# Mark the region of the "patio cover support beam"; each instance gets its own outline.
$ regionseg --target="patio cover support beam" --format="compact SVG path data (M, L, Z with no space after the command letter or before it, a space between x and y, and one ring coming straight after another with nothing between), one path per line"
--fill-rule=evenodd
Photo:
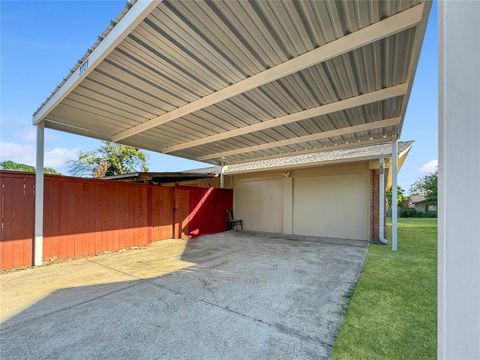
M116 142L155 127L187 115L264 85L328 60L361 47L377 41L415 26L421 21L423 12L424 4L420 4L333 41L273 67L192 102L166 113L112 136L111 141Z
M398 126L400 122L400 116L388 119L377 121L367 123L323 132L309 135L262 144L243 148L201 156L197 158L198 161L202 161L219 158L262 150L291 145L324 139L332 137L345 135L387 127L394 126Z
M425 33L432 4L432 0L424 0L424 6L422 15L422 19L417 25L414 38L411 52L407 77L408 88L406 93L402 100L401 111L402 117L400 126L399 131L398 138L400 138L407 107L412 89L414 76L416 71L419 59Z
M398 212L397 189L397 180L398 166L397 168L398 160L398 142L396 138L392 142L392 197L391 201L392 205L392 251L397 251L397 228Z
M34 230L33 265L38 266L42 265L43 257L43 224L44 202L44 122L42 122L37 125L36 144L36 164L35 187L35 217Z
M162 149L162 153L169 153L206 144L223 140L259 131L324 115L368 104L404 95L407 90L408 84L402 84L379 90L320 106L310 109L264 121L243 127L227 131L188 142L175 145Z

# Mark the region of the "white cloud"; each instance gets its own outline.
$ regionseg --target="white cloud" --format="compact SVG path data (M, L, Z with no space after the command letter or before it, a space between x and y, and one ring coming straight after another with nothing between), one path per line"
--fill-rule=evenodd
M31 144L22 144L10 142L0 142L0 160L9 160L34 166L35 164L35 156L36 152L35 145ZM67 148L57 147L53 149L45 152L45 167L53 167L62 170L67 160L74 158L80 149L78 148L69 149Z
M438 161L437 158L426 163L421 167L420 172L420 173L425 174L429 174L435 172L436 169L438 165Z
M24 126L19 128L15 133L15 137L21 141L21 142L30 143L35 143L36 141L36 133L37 129L36 127L32 125L33 126ZM45 141L50 141L55 140L59 137L58 136L57 134L51 132L50 129L46 129L45 134Z
M45 152L45 166L57 168L64 166L67 161L75 157L80 149L78 148L69 149L65 148L58 147Z
M30 144L21 144L9 142L0 142L0 156L1 160L11 160L17 162L24 163L30 165L34 165L35 161L35 146Z
M32 126L31 127L23 128L19 131L18 132L18 138L23 141L30 143L34 143L36 140L36 127Z

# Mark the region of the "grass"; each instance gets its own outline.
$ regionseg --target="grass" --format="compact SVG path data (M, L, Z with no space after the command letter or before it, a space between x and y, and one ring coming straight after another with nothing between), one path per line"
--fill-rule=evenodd
M331 354L331 359L436 359L436 236L437 224L436 219L418 218L400 218L398 230L398 253L392 253L391 246L371 245L357 285L354 291L342 326Z

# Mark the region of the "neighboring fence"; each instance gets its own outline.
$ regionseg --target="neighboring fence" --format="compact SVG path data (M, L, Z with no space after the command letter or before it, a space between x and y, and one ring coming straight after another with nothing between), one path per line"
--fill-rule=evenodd
M185 187L165 187L105 180L45 175L44 222L44 260L61 259L98 254L107 251L114 251L124 248L149 244L153 241L171 238L186 238L211 233L225 231L227 227L225 209L233 207L233 190L224 189ZM0 269L6 269L30 266L32 262L34 223L34 191L35 179L34 174L14 172L0 171L1 203Z

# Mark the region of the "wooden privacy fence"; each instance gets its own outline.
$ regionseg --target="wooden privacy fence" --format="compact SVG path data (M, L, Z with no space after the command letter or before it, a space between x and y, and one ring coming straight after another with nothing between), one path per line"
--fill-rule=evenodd
M200 188L183 186L169 187L95 179L89 179L50 175L45 175L44 206L44 260L61 259L98 254L107 251L114 251L124 248L149 244L153 241L171 238L188 238L210 233L225 231L227 227L225 209L233 207L233 191L228 189ZM34 224L34 199L35 175L29 173L0 171L1 206L0 266L2 270L32 265Z

